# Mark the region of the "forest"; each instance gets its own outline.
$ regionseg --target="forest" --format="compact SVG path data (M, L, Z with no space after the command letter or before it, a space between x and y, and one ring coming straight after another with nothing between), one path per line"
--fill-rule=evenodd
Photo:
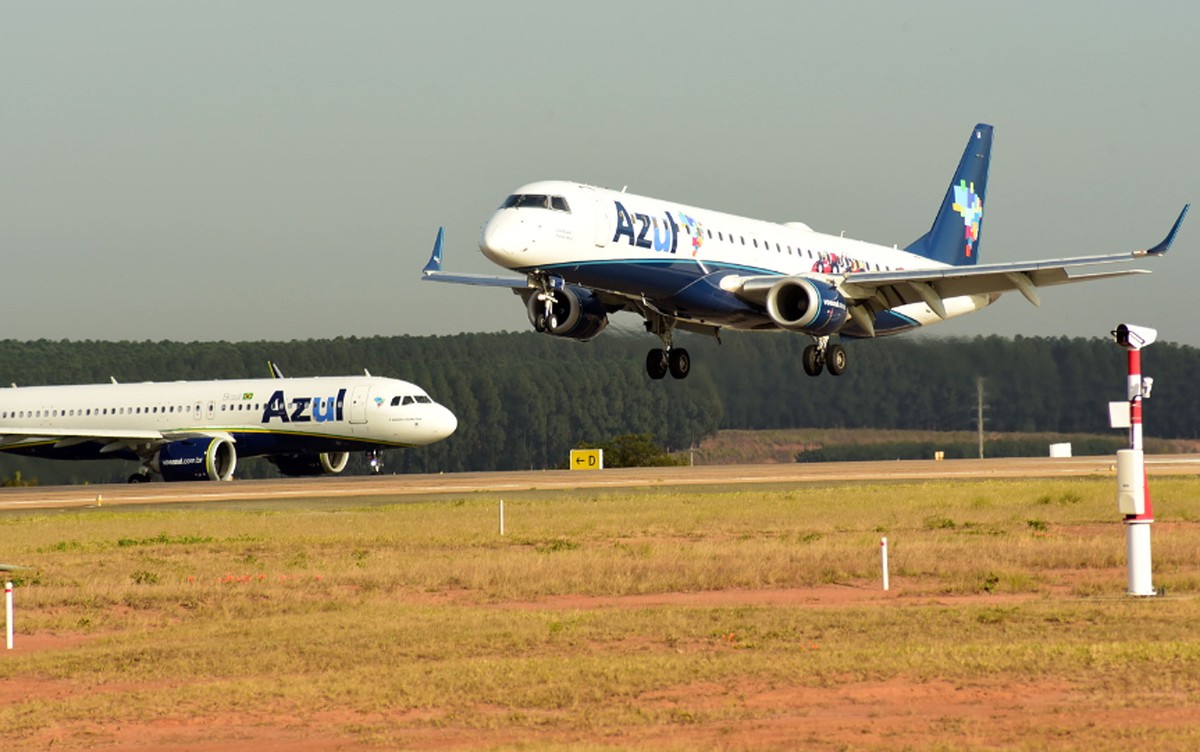
M569 449L584 442L602 442L623 434L649 434L667 450L686 449L720 429L837 428L972 430L976 427L978 380L982 379L985 428L990 431L1107 432L1107 402L1124 398L1125 352L1108 339L1012 337L938 338L923 335L846 343L851 365L843 376L807 377L801 369L801 352L811 339L789 334L723 334L721 340L681 334L676 341L692 353L693 369L689 379L653 381L645 375L644 358L654 338L616 331L584 344L529 332L356 338L275 342L0 341L0 379L18 385L185 380L268 376L267 360L277 362L288 376L342 375L369 372L416 382L458 415L460 428L452 438L426 448L388 451L384 461L388 473L545 468L561 466ZM1200 408L1188 374L1200 373L1200 349L1158 342L1143 355L1144 371L1155 379L1152 397L1145 406L1148 436L1195 439L1200 431ZM16 470L43 483L111 482L126 477L135 465L117 461L78 463L29 460L0 454L0 476L10 477ZM241 478L271 475L270 463L252 460L238 466ZM365 469L357 457L351 472Z

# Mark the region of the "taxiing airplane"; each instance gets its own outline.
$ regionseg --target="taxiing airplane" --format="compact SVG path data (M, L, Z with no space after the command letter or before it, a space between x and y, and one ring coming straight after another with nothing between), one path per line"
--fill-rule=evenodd
M277 378L159 383L155 382L0 388L0 451L38 457L64 459L120 459L140 461L143 467L128 480L232 480L239 457L265 456L286 476L304 476L338 473L346 468L350 452L427 445L450 436L458 426L455 416L416 385L402 380L369 376L285 378L272 366Z
M507 198L483 228L479 249L496 264L524 274L524 278L443 272L443 229L439 229L432 255L423 272L426 280L509 287L523 299L535 330L570 339L589 340L606 327L609 314L626 309L642 315L647 330L660 338L664 347L649 351L645 365L651 378L686 377L692 364L685 349L672 346L672 332L677 329L717 335L721 329L795 331L815 338L803 353L803 369L810 375L843 373L847 365L846 350L829 337L866 338L899 333L985 308L1006 291L1016 290L1037 306L1037 288L1142 273L1139 269L1108 270L1072 275L1068 270L1161 255L1170 247L1187 211L1186 204L1164 241L1150 248L1130 252L1039 261L978 264L993 127L976 125L929 231L902 250L817 232L799 221L778 224L572 182L546 181L524 185Z

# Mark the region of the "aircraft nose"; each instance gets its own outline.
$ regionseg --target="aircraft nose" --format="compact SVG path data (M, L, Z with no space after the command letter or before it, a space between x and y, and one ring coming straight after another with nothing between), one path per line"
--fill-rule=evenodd
M480 248L484 255L497 264L509 268L520 266L519 254L527 250L527 239L522 237L519 221L498 211L486 224L481 234Z
M457 428L458 422L456 416L448 409L438 404L435 411L426 424L429 430L431 443L447 438L454 433Z

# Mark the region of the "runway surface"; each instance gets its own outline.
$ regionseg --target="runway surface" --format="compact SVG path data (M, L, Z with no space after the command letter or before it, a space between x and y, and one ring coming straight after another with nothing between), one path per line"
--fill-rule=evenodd
M574 471L569 470L396 475L206 482L123 484L0 489L0 511L78 507L287 499L315 499L432 496L470 493L686 485L718 485L888 481L930 479L1055 478L1115 474L1114 456L1063 458L1009 458L980 460L844 462L617 469ZM1200 475L1200 455L1152 455L1145 460L1150 475Z

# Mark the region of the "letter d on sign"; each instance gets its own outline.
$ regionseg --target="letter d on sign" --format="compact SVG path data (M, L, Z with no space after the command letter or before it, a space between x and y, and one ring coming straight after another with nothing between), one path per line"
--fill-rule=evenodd
M571 470L594 470L603 469L603 449L571 449L570 456L569 466Z

